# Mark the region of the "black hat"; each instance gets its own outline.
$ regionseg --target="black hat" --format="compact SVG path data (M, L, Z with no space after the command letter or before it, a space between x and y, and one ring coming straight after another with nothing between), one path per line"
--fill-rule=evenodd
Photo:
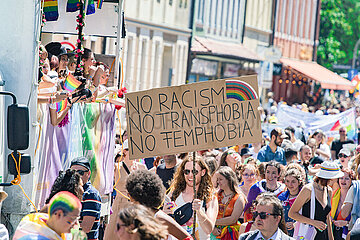
M64 47L62 45L59 50L60 50L60 53L58 55L59 59L61 57L59 56L66 55L69 57L71 57L75 55L75 53L70 51L71 50L67 51L69 50Z
M240 156L248 155L252 155L252 154L249 149L250 148L242 148L240 152Z
M88 169L89 171L90 169L90 164L89 160L85 157L78 157L74 159L73 159L71 163L71 166L69 167L76 165L82 166Z

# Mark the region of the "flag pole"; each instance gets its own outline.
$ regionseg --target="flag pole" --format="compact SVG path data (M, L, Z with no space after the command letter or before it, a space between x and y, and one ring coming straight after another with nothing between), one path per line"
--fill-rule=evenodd
M196 192L196 173L195 175L196 169L196 160L195 162L196 155L196 151L194 151L193 154L193 168L192 172L193 178L193 183L194 199L198 198L197 197ZM192 235L193 239L197 239L195 238L196 226L196 211L193 211L193 224Z

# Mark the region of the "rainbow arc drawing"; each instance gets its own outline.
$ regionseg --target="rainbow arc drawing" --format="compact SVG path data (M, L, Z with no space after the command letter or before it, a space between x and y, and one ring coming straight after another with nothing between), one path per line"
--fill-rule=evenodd
M258 95L252 86L246 82L239 80L226 80L226 93L227 99L235 99L239 101L245 101L249 100L258 99Z

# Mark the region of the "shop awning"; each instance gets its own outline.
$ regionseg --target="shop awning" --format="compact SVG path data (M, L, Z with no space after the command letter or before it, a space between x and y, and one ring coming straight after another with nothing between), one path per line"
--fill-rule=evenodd
M292 60L283 58L279 61L288 66L303 74L309 78L316 81L320 83L322 88L326 89L341 90L349 90L353 88L353 86L351 82L335 73L318 64L315 62L308 62L296 60Z
M198 54L211 55L227 57L231 58L242 59L250 61L255 62L263 61L264 59L256 54L256 53L247 48L243 45L239 43L229 43L223 42L216 40L200 37L195 37L192 44L191 51L194 53Z

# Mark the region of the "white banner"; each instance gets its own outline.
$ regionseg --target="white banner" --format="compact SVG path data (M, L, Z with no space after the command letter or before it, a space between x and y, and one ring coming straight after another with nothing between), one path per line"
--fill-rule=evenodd
M305 127L304 131L306 135L311 134L318 129L320 129L325 133L328 138L328 142L332 141L335 138L339 138L339 134L338 131L340 127L345 127L347 130L347 134L348 138L353 140L357 143L357 138L356 117L355 108L352 108L344 112L338 114L332 115L316 115L312 113L304 112L298 109L282 104L278 108L276 115L278 119L278 124L284 126L299 126L304 125Z

